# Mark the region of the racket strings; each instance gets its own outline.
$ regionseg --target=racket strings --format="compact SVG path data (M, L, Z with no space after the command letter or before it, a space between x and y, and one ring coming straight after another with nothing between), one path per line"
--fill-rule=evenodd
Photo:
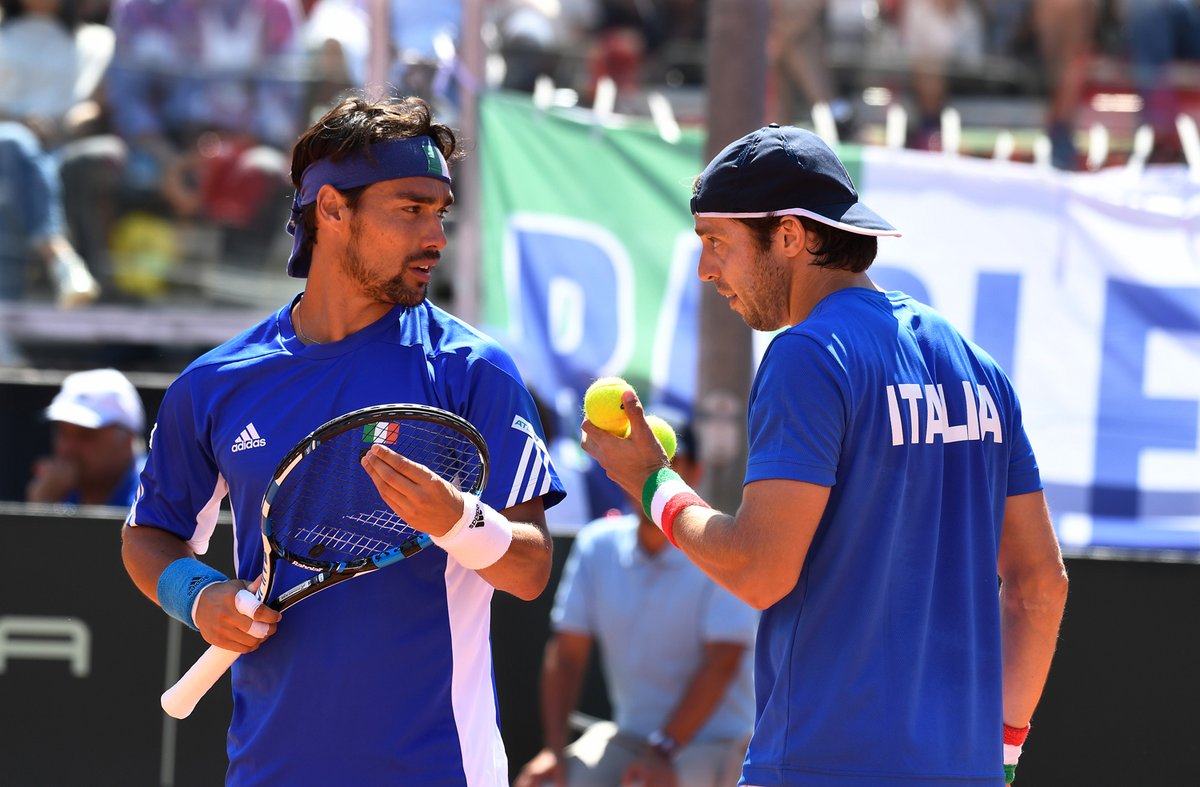
M372 512L347 515L336 525L322 525L299 528L293 537L296 542L336 547L341 555L367 556L385 551L404 542L417 535L417 531L389 510L377 510Z
M468 491L474 488L482 470L478 449L467 437L456 430L431 421L411 421L402 423L404 428L399 430L395 444L388 447L411 460L424 465L461 490Z
M484 469L476 445L455 429L420 419L368 423L322 441L281 481L269 506L273 540L286 552L307 560L333 564L364 559L403 545L420 534L386 505L359 461L372 444L381 444L427 467L460 489L473 490Z

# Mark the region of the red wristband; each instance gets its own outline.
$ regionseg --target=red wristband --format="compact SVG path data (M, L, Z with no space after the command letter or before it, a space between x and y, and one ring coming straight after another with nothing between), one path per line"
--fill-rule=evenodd
M1023 728L1017 728L1004 724L1003 727L1003 744L1013 746L1022 746L1024 743L1030 730L1031 726L1027 725Z
M661 518L663 531L670 543L678 548L678 545L673 536L673 522L677 515L685 508L692 505L698 505L708 508L707 503L695 493L682 493L672 496L664 506Z

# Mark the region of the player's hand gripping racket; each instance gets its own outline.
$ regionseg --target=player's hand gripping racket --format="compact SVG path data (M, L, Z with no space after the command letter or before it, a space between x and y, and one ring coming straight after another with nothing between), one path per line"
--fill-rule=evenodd
M461 491L477 494L486 484L489 460L486 444L477 430L465 419L437 408L417 405L381 405L350 412L323 425L296 445L278 465L262 501L263 575L256 597L280 612L323 589L415 555L431 543L430 536L411 527L385 504L360 461L367 449L378 443L428 468ZM212 645L161 699L162 708L172 717L183 718L241 654ZM279 558L320 573L270 600Z

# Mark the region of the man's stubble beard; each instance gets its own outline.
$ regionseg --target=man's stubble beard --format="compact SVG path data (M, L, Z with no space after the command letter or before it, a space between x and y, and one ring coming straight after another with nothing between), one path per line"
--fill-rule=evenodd
M742 317L748 326L755 330L764 331L773 331L787 322L787 304L790 291L790 283L787 269L774 262L767 252L759 251L751 263L752 272L750 279L753 300L748 299L743 295L738 297L743 307Z
M404 284L403 277L410 263L430 259L437 259L441 256L436 252L419 254L405 260L400 271L393 277L386 279L371 278L360 255L359 240L359 230L356 225L352 230L352 238L342 265L348 276L361 287L365 295L376 301L409 307L421 304L427 298L427 285L423 283L417 287L410 287Z

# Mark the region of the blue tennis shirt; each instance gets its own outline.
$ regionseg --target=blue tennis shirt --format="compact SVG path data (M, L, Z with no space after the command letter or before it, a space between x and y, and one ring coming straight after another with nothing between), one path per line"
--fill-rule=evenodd
M233 669L234 711L227 742L230 785L324 785L341 774L363 784L508 785L507 762L498 727L489 638L491 586L433 546L408 561L315 595L287 611L275 634L256 651L239 658ZM394 308L377 322L338 342L306 346L293 333L289 306L192 363L169 388L160 409L131 522L170 531L205 553L223 497L233 511L237 576L251 581L262 569L261 498L278 462L297 441L331 418L362 407L395 402L434 405L465 417L483 433L491 455L490 479L481 497L497 511L540 496L551 507L565 495L548 456L536 408L509 356L496 343L430 303ZM281 563L274 596L313 574Z
M938 313L901 293L852 288L835 292L821 301L805 321L779 334L768 348L754 382L749 405L749 453L746 480L791 479L831 487L830 497L795 589L762 614L756 649L757 722L743 773L744 783L764 786L804 784L864 787L904 784L1002 785L1001 646L997 562L1006 497L1041 489L1036 462L1023 428L1019 404L1010 382L989 356L964 338Z

